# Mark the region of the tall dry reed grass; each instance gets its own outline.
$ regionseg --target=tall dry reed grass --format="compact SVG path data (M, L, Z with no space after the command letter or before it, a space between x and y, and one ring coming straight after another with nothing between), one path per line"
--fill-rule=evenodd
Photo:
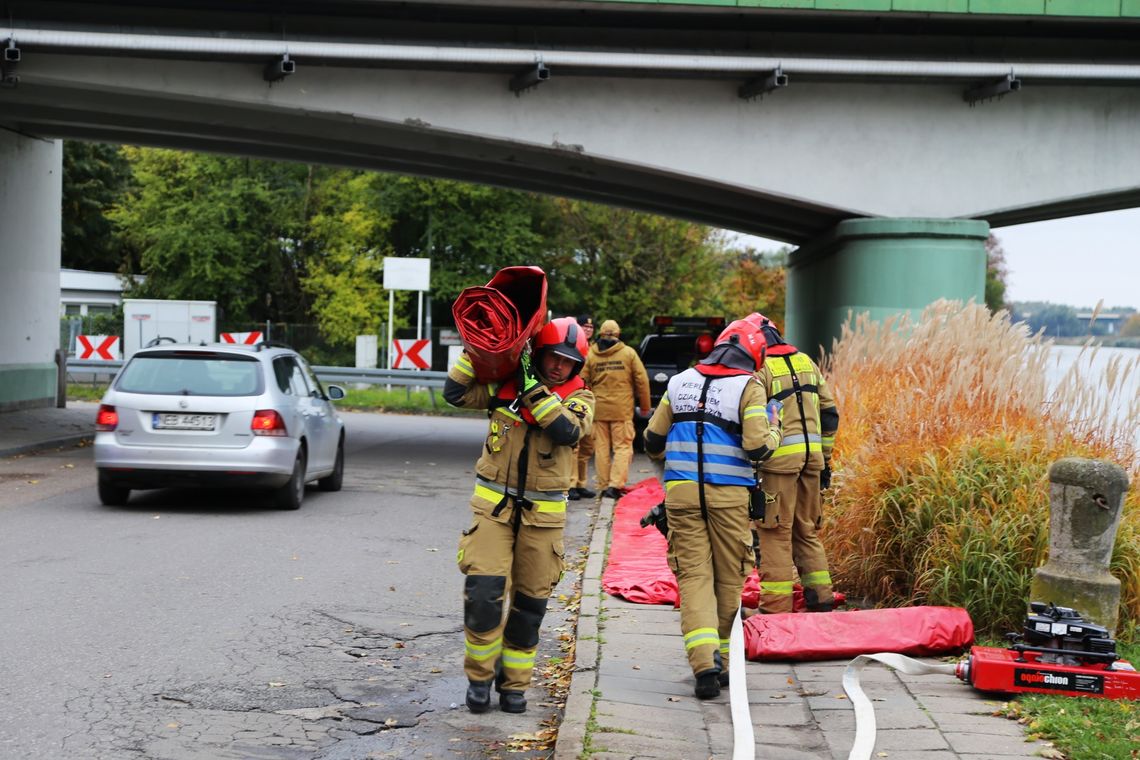
M1140 398L1122 398L1124 376L1140 370L1140 359L1111 361L1103 379L1089 376L1088 364L1097 349L1088 346L1054 392L1049 386L1050 343L1011 322L1006 312L991 314L984 306L941 301L928 307L916 322L904 317L877 322L859 316L844 331L824 365L842 416L835 454L836 471L824 537L838 588L889 607L914 603L959 605L968 609L980 633L998 634L1021 627L1033 570L1047 559L1049 518L1048 467L1057 459L1069 456L1106 459L1122 465L1132 479L1110 569L1122 582L1120 631L1125 639L1136 632L1140 618L1140 468L1135 439L1140 419Z

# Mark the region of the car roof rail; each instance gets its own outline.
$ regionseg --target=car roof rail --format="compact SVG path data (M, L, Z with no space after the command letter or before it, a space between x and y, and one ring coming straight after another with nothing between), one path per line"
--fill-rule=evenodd
M266 348L281 348L290 350L294 350L292 346L284 342L271 340L262 340L256 344L256 350L260 352Z
M147 348L152 347L166 343L176 344L178 342L175 338L166 336L158 336L148 342L145 347Z

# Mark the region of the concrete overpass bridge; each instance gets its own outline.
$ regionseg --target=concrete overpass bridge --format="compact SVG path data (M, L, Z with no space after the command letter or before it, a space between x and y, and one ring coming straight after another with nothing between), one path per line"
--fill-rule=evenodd
M937 297L982 298L986 239L990 227L1140 205L1140 0L740 0L703 0L700 4L556 0L380 1L9 0L0 4L0 321L0 408L46 403L55 394L61 138L171 147L445 177L569 196L682 217L800 245L790 263L787 324L791 339L805 346L829 343L852 308L878 316L922 307Z

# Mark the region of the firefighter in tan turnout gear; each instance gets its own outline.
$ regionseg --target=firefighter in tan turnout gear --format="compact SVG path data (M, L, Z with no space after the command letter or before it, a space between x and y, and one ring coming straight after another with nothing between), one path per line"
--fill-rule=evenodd
M693 367L674 376L646 429L646 452L655 459L664 458L665 513L667 517L668 561L677 579L680 597L681 625L688 661L696 679L695 695L705 700L717 696L728 681L727 658L731 622L740 606L743 585L754 564L750 526L750 495L756 485L756 467L779 446L780 430L775 410L766 409L767 395L752 374L764 365L765 345L757 314L730 324L720 336L710 354Z
M501 710L519 714L526 710L525 690L530 683L541 624L550 594L564 570L563 532L568 494L575 472L575 443L592 428L594 398L579 376L587 350L586 338L573 318L561 318L546 324L533 341L533 359L525 353L516 378L500 386L477 383L469 357L464 352L450 372L443 392L447 401L458 407L488 409L489 427L482 454L476 464L476 481L471 503L473 520L460 539L457 560L465 579L464 593L465 671L469 681L465 702L471 712L482 713L489 708L492 682L497 686ZM504 625L502 608L509 593L510 607Z
M618 499L623 494L633 453L634 428L633 419L635 398L640 414L648 414L651 408L649 381L644 365L634 349L620 341L620 327L615 320L606 320L601 325L596 342L590 350L581 375L597 398L594 434L595 466L598 487L606 498Z
M793 611L793 574L798 571L808 611L830 611L833 607L832 583L825 549L817 534L823 520L821 489L830 487L830 459L839 421L838 410L819 368L810 358L785 341L771 321L764 317L764 331L769 353L757 376L770 398L782 402L783 439L773 455L762 466L763 489L766 501L764 518L757 521L760 552L760 612L780 613Z

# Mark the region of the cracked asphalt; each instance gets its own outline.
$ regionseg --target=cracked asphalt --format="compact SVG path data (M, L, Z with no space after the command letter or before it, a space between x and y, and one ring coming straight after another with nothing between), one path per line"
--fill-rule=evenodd
M348 431L345 488L337 494L309 490L301 511L279 512L258 495L233 491L137 491L124 509L99 505L89 446L0 459L0 758L190 760L245 758L272 760L385 758L545 757L550 751L527 749L527 741L559 721L562 703L548 689L554 675L529 689L526 715L470 714L463 706L461 578L453 563L459 531L467 525L473 466L487 423L482 419L343 413ZM552 597L539 651L539 664L557 662L570 630L576 572L568 572ZM567 557L576 557L588 538L591 505L572 501L566 537Z

